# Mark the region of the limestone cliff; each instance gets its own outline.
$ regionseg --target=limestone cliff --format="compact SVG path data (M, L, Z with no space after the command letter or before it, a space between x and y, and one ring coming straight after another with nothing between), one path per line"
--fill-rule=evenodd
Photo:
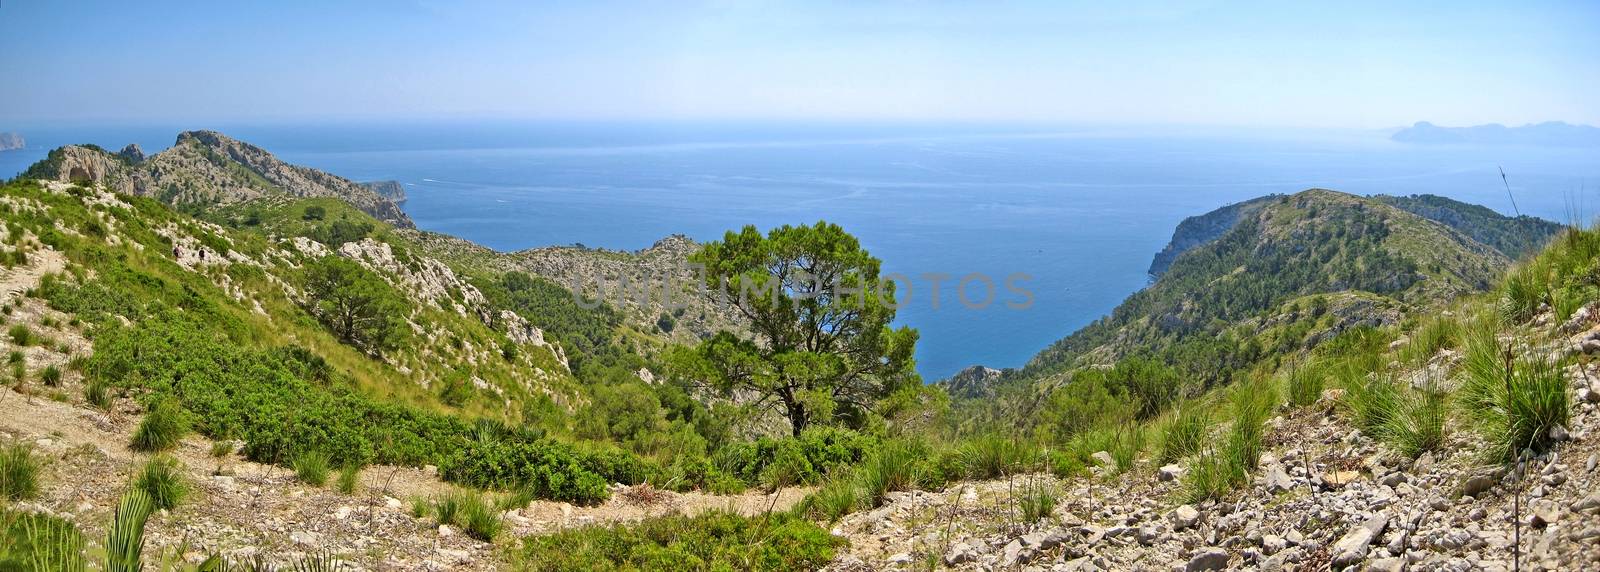
M96 146L67 146L51 151L46 159L30 167L22 177L46 180L96 182L123 193L155 197L170 204L189 207L223 205L276 195L296 197L331 197L343 200L385 222L408 229L414 225L397 203L366 186L319 170L287 164L261 148L235 140L213 131L189 131L179 135L173 147L149 157L133 145L114 155Z

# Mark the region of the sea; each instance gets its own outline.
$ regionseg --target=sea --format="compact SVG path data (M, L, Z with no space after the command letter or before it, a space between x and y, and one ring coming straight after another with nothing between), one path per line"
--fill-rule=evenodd
M1245 129L1198 127L947 123L605 122L452 120L448 121L181 125L43 125L12 128L27 137L28 149L0 152L0 178L13 176L60 144L94 143L111 150L136 142L149 154L168 147L184 129L214 129L265 148L283 159L360 181L392 179L404 183L409 198L403 208L422 229L455 235L504 252L558 244L635 251L675 233L706 242L749 224L764 229L827 220L851 232L894 275L903 297L896 322L919 330L918 371L931 382L971 365L1018 368L1048 344L1105 315L1128 295L1149 284L1148 266L1181 220L1247 198L1319 187L1360 194L1433 194L1563 222L1587 222L1600 212L1600 149L1407 144L1390 141L1391 130Z

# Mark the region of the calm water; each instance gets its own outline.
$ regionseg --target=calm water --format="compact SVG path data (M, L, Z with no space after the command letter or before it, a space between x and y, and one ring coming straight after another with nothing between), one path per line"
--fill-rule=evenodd
M1363 194L1439 194L1511 212L1496 166L1506 168L1521 212L1565 221L1569 204L1600 209L1600 149L1417 147L1390 143L1384 133L1317 131L1174 131L958 126L841 126L654 124L458 124L417 125L220 126L225 133L264 146L284 159L359 180L396 179L406 183L410 199L404 208L423 229L454 234L500 250L578 243L614 249L639 249L675 232L706 241L745 224L769 227L828 219L855 234L892 271L912 277L910 305L899 313L901 321L922 331L918 368L931 381L971 364L1018 367L1040 348L1104 314L1147 281L1147 265L1182 218L1250 197L1321 187ZM169 145L180 127L22 129L31 149L0 153L0 177L15 174L55 145L90 141L111 149L136 141L150 153ZM940 308L933 308L926 273L1034 276L1023 284L1036 298L1030 310L1010 310L1000 303L1012 297L1001 287L994 304L983 310L964 309L954 298L955 278L942 284Z

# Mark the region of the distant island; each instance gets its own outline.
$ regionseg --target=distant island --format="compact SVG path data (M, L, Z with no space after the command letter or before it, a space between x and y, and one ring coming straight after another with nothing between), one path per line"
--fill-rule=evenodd
M14 150L24 148L26 144L24 138L19 134L11 132L0 132L0 151Z
M1525 125L1520 127L1509 127L1499 124L1490 124L1467 127L1443 127L1424 121L1394 133L1391 140L1408 143L1435 144L1468 143L1496 145L1521 145L1571 147L1591 147L1600 146L1600 128L1556 121Z

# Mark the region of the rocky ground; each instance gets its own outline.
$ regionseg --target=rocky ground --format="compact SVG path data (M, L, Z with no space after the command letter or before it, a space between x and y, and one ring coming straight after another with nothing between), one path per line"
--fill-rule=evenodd
M1303 570L1336 569L1403 570L1511 570L1514 557L1524 570L1600 569L1600 416L1600 366L1567 369L1576 399L1564 444L1516 469L1479 463L1483 442L1463 428L1454 426L1443 449L1412 459L1394 454L1351 427L1334 411L1332 390L1316 406L1282 412L1268 422L1267 447L1253 486L1219 501L1190 505L1178 502L1182 466L1151 467L1146 463L1128 473L1061 482L1048 475L1021 475L1007 480L960 484L940 492L892 493L883 508L844 517L833 532L851 539L850 548L831 567L836 570L923 569L938 567L984 570ZM1055 487L1062 501L1051 516L1037 523L1022 523L1013 500L1029 486ZM1600 335L1593 331L1573 338L1575 348Z

